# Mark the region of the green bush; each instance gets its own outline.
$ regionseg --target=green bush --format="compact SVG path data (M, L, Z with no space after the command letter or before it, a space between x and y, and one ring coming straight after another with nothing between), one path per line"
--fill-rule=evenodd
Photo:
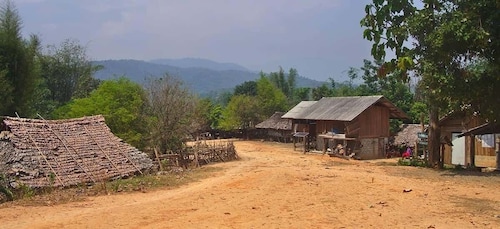
M426 167L426 162L424 160L416 158L412 158L410 159L399 159L398 161L398 165L405 166L411 166L422 167Z

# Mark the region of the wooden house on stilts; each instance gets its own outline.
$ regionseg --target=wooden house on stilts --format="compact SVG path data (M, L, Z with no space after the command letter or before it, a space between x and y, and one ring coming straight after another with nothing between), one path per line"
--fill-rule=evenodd
M386 145L390 136L389 125L389 119L408 119L408 116L383 96L356 96L352 97L327 97L323 98L318 101L303 101L281 117L289 120L291 118L294 132L307 133L313 147L324 151L328 148L332 148L341 143L348 150L355 154L362 159L368 159L381 158L385 157L385 151Z

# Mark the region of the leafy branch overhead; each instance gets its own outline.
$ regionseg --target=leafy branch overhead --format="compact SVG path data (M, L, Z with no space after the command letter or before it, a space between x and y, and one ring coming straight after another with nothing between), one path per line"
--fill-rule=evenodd
M410 74L420 78L420 89L429 108L430 126L430 148L436 162L438 156L440 131L438 127L438 121L440 113L465 107L470 107L469 112L475 112L481 114L488 121L500 120L500 102L494 91L500 88L499 66L500 30L500 4L495 0L462 1L442 0L422 0L423 5L416 4L411 0L373 0L371 4L365 6L365 17L359 22L364 29L363 37L372 42L371 54L377 60L384 61L378 72L378 76L385 76L389 73L397 73L403 81L408 80ZM395 58L385 61L388 51L394 52ZM482 71L477 71L478 67L482 67Z

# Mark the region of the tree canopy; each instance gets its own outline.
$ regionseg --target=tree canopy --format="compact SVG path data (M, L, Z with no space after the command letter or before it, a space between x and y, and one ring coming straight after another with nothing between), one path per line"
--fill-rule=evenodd
M500 109L499 103L492 104L499 97L492 97L484 99L476 97L479 93L468 93L471 90L479 90L476 86L485 85L478 82L487 77L493 85L499 85L500 78L497 70L499 55L498 51L500 30L500 6L496 0L463 1L441 0L423 0L423 6L416 5L412 0L375 0L365 7L366 16L360 21L365 30L362 37L373 42L372 55L377 61L383 61L387 50L393 51L396 57L384 63L379 69L379 76L384 76L388 73L397 73L399 80L407 81L410 74L420 77L420 86L429 109L429 146L431 163L436 163L440 160L439 155L440 132L438 120L440 115L440 111L461 109L465 106L471 106L473 112L479 112L491 120L497 120ZM471 67L476 66L478 62L484 63L482 71L471 71ZM494 86L482 89L488 95L494 95ZM457 88L463 89L470 88L459 93L467 93L466 97L457 94ZM479 72L493 74L489 78Z
M146 135L145 123L147 123L142 113L145 108L145 92L142 87L126 78L122 77L117 79L104 81L96 90L91 93L89 97L75 99L66 105L59 108L53 113L56 118L74 118L86 116L102 114L106 120L106 124L109 126L113 133L127 142L135 146L144 147L144 142Z

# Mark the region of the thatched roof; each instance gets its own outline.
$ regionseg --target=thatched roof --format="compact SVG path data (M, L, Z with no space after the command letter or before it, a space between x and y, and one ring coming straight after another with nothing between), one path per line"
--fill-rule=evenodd
M316 102L313 103L309 101L307 104L300 103L283 116L283 118L310 120L326 120L347 121L351 121L361 114L365 110L374 105L386 106L389 109L391 118L404 119L408 119L408 116L383 96L379 95L380 96L363 96L341 97L325 97Z
M0 174L5 174L13 186L20 183L33 187L58 186L68 186L83 183L92 183L109 179L128 176L152 167L152 162L146 154L126 143L112 133L106 124L103 116L94 116L81 118L64 120L41 120L5 117L2 122L5 129L0 136Z
M281 116L285 113L283 112L275 112L271 117L255 126L258 129L266 129L285 130L291 130L292 128L292 124L291 120L287 119L282 119Z
M397 145L408 144L411 146L415 146L418 140L418 133L423 131L422 130L422 125L420 124L403 124L401 125L401 129L394 137L394 144Z

